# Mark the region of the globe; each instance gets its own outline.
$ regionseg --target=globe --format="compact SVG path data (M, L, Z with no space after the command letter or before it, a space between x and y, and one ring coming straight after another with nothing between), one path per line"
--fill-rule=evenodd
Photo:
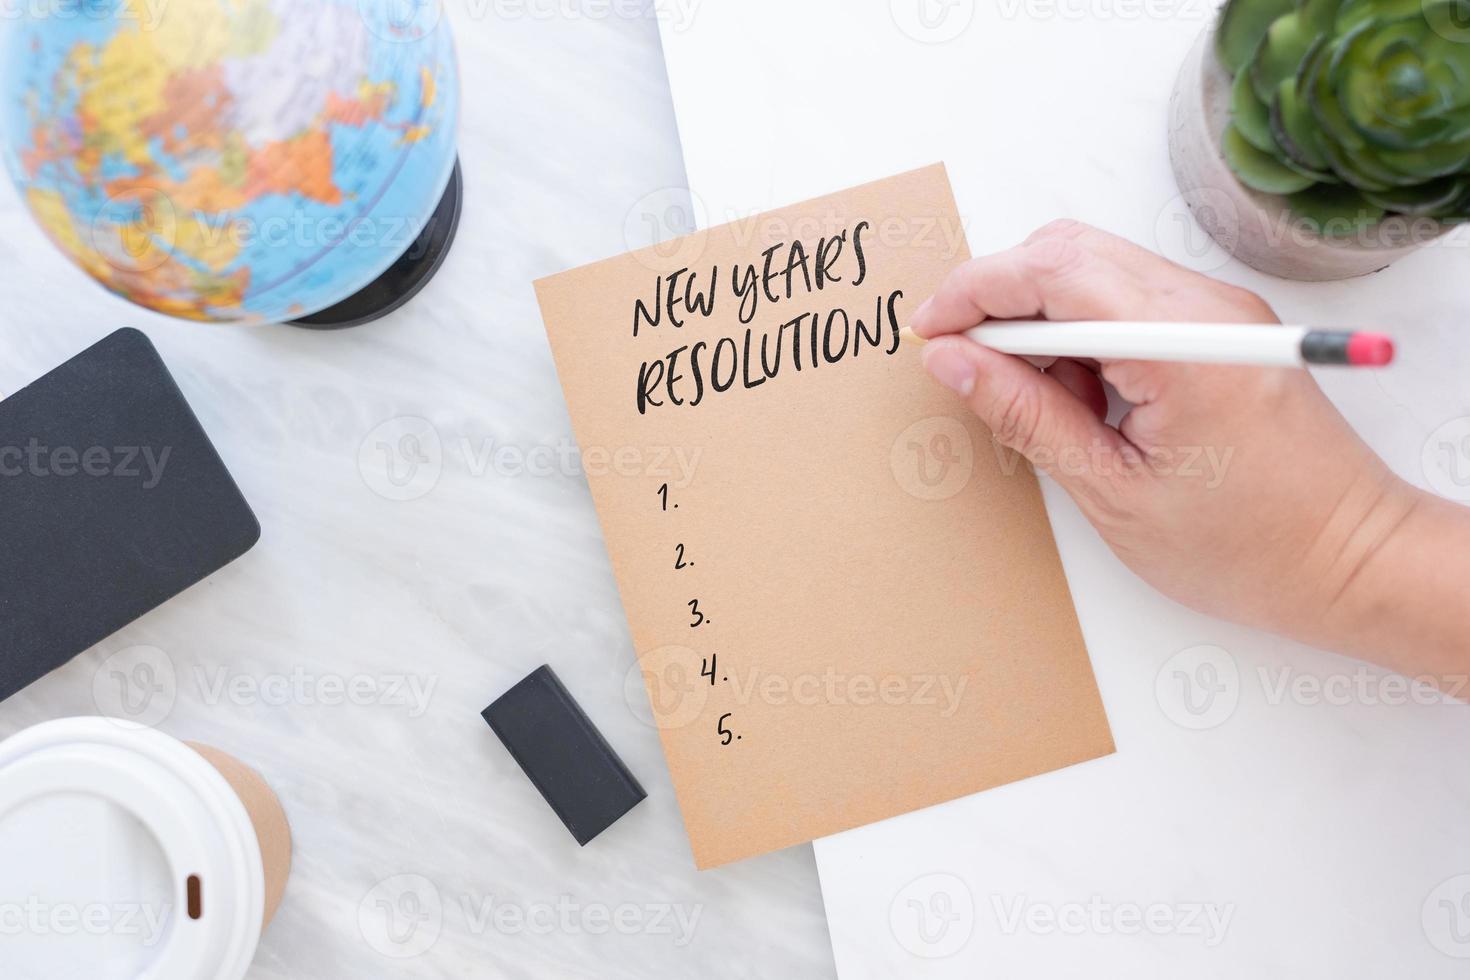
M38 5L0 27L0 153L27 206L51 240L91 277L119 296L160 313L201 321L361 321L392 307L423 284L447 246L458 216L456 145L459 85L452 39L438 2L402 0L72 0Z

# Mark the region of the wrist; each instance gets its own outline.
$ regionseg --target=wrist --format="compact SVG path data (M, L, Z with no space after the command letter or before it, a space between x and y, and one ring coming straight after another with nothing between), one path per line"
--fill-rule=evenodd
M1423 504L1424 494L1400 479L1375 459L1350 482L1320 529L1302 565L1310 598L1301 607L1296 629L1288 631L1301 640L1339 652L1373 656L1364 646L1364 638L1375 632L1385 606L1405 583L1395 571L1402 562L1402 540L1414 514Z
M1470 663L1470 511L1395 479L1380 501L1365 518L1354 540L1356 550L1332 601L1324 609L1322 624L1328 648L1367 659L1400 673L1432 679L1448 692L1465 690Z

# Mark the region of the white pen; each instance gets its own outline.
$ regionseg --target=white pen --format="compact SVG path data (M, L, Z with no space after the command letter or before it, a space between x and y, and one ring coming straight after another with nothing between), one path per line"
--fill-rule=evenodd
M1394 359L1394 342L1382 333L1257 324L1097 321L997 321L965 331L964 336L998 351L1023 356L1091 358L1101 360L1144 360L1302 367L1312 365L1386 366ZM907 336L922 342L923 338L906 331Z

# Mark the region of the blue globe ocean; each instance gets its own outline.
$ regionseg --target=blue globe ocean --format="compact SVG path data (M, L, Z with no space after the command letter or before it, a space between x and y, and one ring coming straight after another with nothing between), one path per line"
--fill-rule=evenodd
M0 28L0 115L5 163L27 205L51 239L84 270L112 292L163 314L210 321L282 321L315 314L367 286L411 247L443 195L454 167L460 89L450 30L438 3L401 0L78 0L36 6L50 11L10 21Z

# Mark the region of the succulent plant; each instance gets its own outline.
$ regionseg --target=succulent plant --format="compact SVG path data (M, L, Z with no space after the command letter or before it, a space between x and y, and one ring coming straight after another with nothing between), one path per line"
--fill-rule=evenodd
M1291 211L1312 227L1327 234L1350 235L1392 214L1434 218L1449 223L1470 219L1470 0L1228 0L1215 33L1218 59L1232 76L1231 123L1222 140L1226 161L1242 183L1261 192L1288 196Z

